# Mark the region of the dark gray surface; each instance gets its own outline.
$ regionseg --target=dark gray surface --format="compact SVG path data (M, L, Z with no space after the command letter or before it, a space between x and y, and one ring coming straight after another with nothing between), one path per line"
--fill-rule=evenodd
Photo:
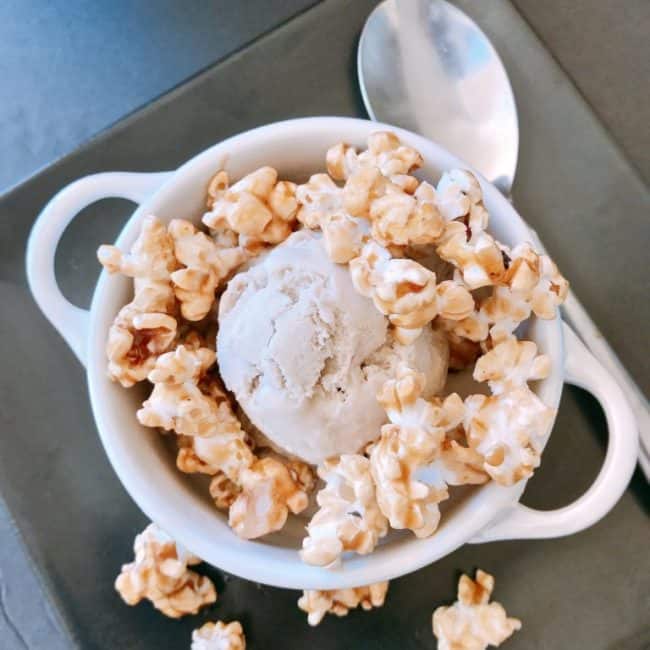
M172 0L111 0L105 3L86 0L49 0L45 2L26 2L22 0L3 0L0 4L0 150L0 188L12 184L65 153L102 129L204 68L313 4L318 0L266 0L246 9L246 4L227 0L202 0L191 2Z
M650 129L648 125L650 110L650 4L647 0L572 0L568 3L564 0L512 0L521 12L572 79L591 107L618 141L646 181L650 183Z
M200 616L180 622L166 621L145 605L130 610L121 604L111 587L120 564L130 558L132 536L144 522L108 466L94 431L82 371L63 343L39 315L26 292L22 261L25 237L35 214L59 187L80 175L104 169L150 170L173 167L212 142L251 126L295 115L361 113L353 69L355 37L372 3L329 1L115 128L113 132L14 191L0 202L0 301L0 337L9 343L0 385L0 487L56 602L82 647L187 647L190 629L207 618L240 617L254 648L361 648L434 648L429 616L435 606L452 598L457 571L479 566L497 574L497 597L525 624L509 648L644 648L649 643L646 616L650 605L650 563L647 551L648 521L641 502L641 482L628 492L611 514L591 530L567 539L467 547L431 567L394 582L384 610L325 621L316 632L309 629L294 603L298 594L217 577L221 600ZM515 195L516 206L538 229L584 299L636 375L648 385L646 332L637 325L648 321L647 281L644 275L648 195L561 72L506 2L493 2L479 14L475 3L464 3L492 36L511 74L522 118L522 155ZM556 507L579 495L595 476L603 455L604 427L597 405L580 391L566 390L558 423L542 467L526 493L525 502L540 507ZM112 239L129 210L127 203L106 201L92 209L68 231L59 259L60 276L69 296L86 305L98 270L93 255L97 243ZM625 228L616 227L620 213L629 218Z

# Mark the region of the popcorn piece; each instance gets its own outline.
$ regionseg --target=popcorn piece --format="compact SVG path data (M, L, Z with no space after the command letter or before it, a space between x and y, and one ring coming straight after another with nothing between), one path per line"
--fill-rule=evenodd
M160 283L153 283L139 291L132 302L121 309L109 330L106 347L108 362L108 374L114 380L119 381L125 388L145 379L154 366L159 355L167 351L175 342L177 331L177 321L168 312L173 310L174 296L170 286Z
M436 530L440 517L438 503L449 497L446 485L431 485L413 478L416 471L428 465L434 458L442 441L417 427L401 426L391 424L382 426L380 440L373 446L370 455L372 474L377 490L377 499L380 509L388 519L392 528L412 530L417 537L428 537Z
M307 183L297 186L296 191L296 197L300 207L297 214L298 221L308 228L314 229L319 227L326 218L342 211L342 191L327 174L313 174Z
M202 606L215 602L217 596L214 586L208 577L202 576L186 568L201 562L199 558L191 554L154 524L150 524L135 540L134 547L135 559L133 563L123 565L115 584L116 589L127 604L134 605L146 598L158 609L171 618L177 618L187 614L196 614Z
M171 278L176 296L181 304L181 312L184 318L191 321L201 320L208 314L215 301L215 292L221 282L230 275L233 270L245 261L245 253L240 247L221 249L206 235L198 230L190 223L184 220L177 219L170 222L168 229L174 243L174 251L177 259L185 267L172 273Z
M390 322L396 327L395 335L400 342L408 342L418 335L423 327L439 314L447 318L458 320L472 313L475 301L467 289L451 281L446 281L436 285L436 274L411 259L394 259L386 249L373 242L369 242L363 248L360 256L350 261L350 270L354 286L361 294L372 298L377 308L389 317ZM415 330L412 334L404 330Z
M329 174L336 180L347 180L362 167L376 168L380 173L397 185L405 189L414 191L417 184L417 180L407 175L422 165L423 161L422 157L415 149L401 144L399 139L393 132L375 132L368 137L367 150L358 154L354 148L344 143L339 144L329 149L326 156L327 169Z
M486 232L482 230L474 230L468 225L461 221L453 221L448 223L443 234L438 243L437 251L441 258L453 264L462 272L463 279L469 288L473 289L496 284L501 280L505 271L503 258L501 250L494 239Z
M398 193L399 189L396 185L392 185L384 175L375 167L361 167L348 178L342 191L343 208L351 215L357 217L370 218L370 208L374 201L389 192Z
M320 220L323 234L323 241L329 257L336 263L345 264L360 254L364 235L360 221L342 212L338 212Z
M217 476L223 472L231 481L238 482L241 472L253 463L254 457L245 439L245 434L227 401L218 404L220 431L213 436L203 436L183 437L177 457L177 468L186 473L200 473Z
M469 218L471 225L483 231L487 226L487 213L484 209L482 191L479 183L475 176L467 170L454 169L444 172L436 188L435 200L440 212L448 222L461 218Z
M298 203L295 197L296 185L286 181L277 182L277 171L270 167L260 167L228 188L228 178L225 172L211 183L208 189L208 195L211 201L210 211L203 215L202 220L208 227L219 232L231 230L240 235L240 243L250 250L257 252L262 244L277 244L284 240L292 231L292 226L298 210Z
M435 461L428 468L431 477L435 471L438 476L430 481L434 483L443 482L450 486L471 485L483 484L489 480L488 475L482 470L483 458L478 452L454 439L448 435L442 442L439 454Z
M138 419L143 426L158 427L183 435L204 437L204 442L194 441L191 450L211 470L222 469L227 472L228 461L236 449L245 454L244 434L225 397L219 402L215 399L220 393L205 394L210 390L209 383L200 384L215 359L215 352L206 348L191 350L181 345L171 352L160 356L148 378L154 385L154 389L137 414Z
M508 267L502 280L505 286L496 287L490 297L485 300L481 306L481 311L490 322L494 324L490 332L492 339L497 341L508 337L520 323L528 318L532 310L539 318L550 319L555 318L557 307L567 298L569 283L562 277L553 261L547 256L537 254L529 244L524 243L516 247L508 254L504 254Z
M428 183L422 182L413 196L401 191L390 191L371 202L369 209L369 216L372 221L372 235L377 242L383 245L395 245L399 246L432 244L437 241L444 231L445 223L434 202L435 190Z
M468 442L470 447L475 450L484 458L483 469L499 484L507 486L512 485L531 476L535 468L539 466L544 439L552 422L554 411L548 407L528 388L524 386L489 397L482 395L472 395L465 400L466 412L464 422Z
M537 345L531 341L519 341L514 337L510 337L497 345L479 359L476 363L473 375L474 379L479 382L487 381L493 394L497 395L514 388L518 388L527 385L528 381L537 380L547 377L550 372L550 358L546 355L537 355Z
M305 590L298 602L298 607L308 614L308 624L316 627L328 613L333 614L339 617L346 616L350 610L360 606L367 611L383 605L390 582L386 581L362 587L336 590Z
M193 631L192 638L191 650L245 650L246 646L245 638L241 624L236 621L225 624L218 620L216 623L208 622L198 629Z
M155 362L156 357L170 348L176 337L175 301L170 282L170 273L178 266L173 253L173 243L164 226L156 217L150 216L143 221L142 229L129 254L125 254L113 246L101 246L98 251L98 259L110 273L120 273L134 278L135 296L131 303L121 309L109 331L106 349L109 362L108 369L109 375L127 388L145 379Z
M439 650L485 650L489 646L498 646L515 632L521 628L521 621L515 618L509 618L501 605L496 602L488 603L494 587L494 577L477 569L475 582L465 575L460 578L458 589L458 601L449 607L439 607L434 611L432 619L433 632L437 639Z
M136 280L135 288L137 293L139 289L151 282L168 282L171 273L177 266L173 244L164 225L154 216L148 216L143 221L140 233L128 254L124 254L116 246L104 245L100 246L97 253L99 261L109 273L120 273Z
M236 534L245 539L253 539L278 530L284 526L289 510L296 515L308 506L308 496L286 466L273 458L268 457L257 460L248 468L241 472L239 479L242 491L230 508L229 522Z
M424 386L424 375L402 368L397 379L386 382L378 397L392 423L382 427L380 440L369 448L372 475L376 485L378 504L393 528L400 529L409 528L419 537L428 537L436 530L440 517L438 503L449 497L446 483L440 469L446 468L442 463L437 474L429 475L426 483L413 478L418 471L429 466L440 454L445 432L458 426L463 417L463 403L458 395L452 394L443 401L439 399L430 402L420 397Z
M474 175L465 170L455 169L443 174L436 191L435 201L440 212L448 221L445 231L439 239L437 251L441 258L453 264L460 270L464 281L470 289L497 284L505 273L504 260L499 245L485 230L488 224L488 214L483 204L480 185Z
M210 482L209 490L210 494L214 501L217 508L223 510L228 510L242 491L237 485L226 476L220 469Z
M317 502L320 507L307 526L308 535L303 541L301 557L308 564L331 567L339 564L341 554L346 551L354 551L360 554L368 554L374 549L379 539L387 533L387 522L376 501L375 488L370 472L370 461L362 455L343 455L338 458L325 461L318 469L318 475L327 483L317 496Z

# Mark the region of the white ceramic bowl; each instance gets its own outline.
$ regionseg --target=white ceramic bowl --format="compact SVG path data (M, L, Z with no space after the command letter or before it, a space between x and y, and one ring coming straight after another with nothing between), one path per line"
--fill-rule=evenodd
M587 388L601 401L609 423L609 447L601 473L586 494L569 506L550 512L536 511L518 504L525 482L506 489L493 483L465 492L446 508L439 530L429 539L417 539L408 533L391 536L372 555L347 557L341 569L330 570L304 565L298 556L301 523L261 541L238 540L197 482L176 470L172 455L157 431L140 427L134 414L144 396L138 388L127 390L107 379L104 347L109 327L117 311L130 299L131 280L101 273L89 312L72 305L62 296L54 276L54 253L65 227L84 206L105 197L125 197L140 204L116 241L118 246L127 250L138 234L143 216L153 213L165 221L181 216L198 222L203 211L205 187L216 169L225 167L234 179L264 164L276 167L282 176L301 180L314 171L323 171L326 148L342 140L362 147L369 133L385 127L395 131L404 142L420 150L426 162L421 176L436 182L443 170L464 164L437 145L408 131L359 119L324 117L286 121L266 126L227 139L196 156L174 172L152 174L108 173L85 177L64 188L47 205L35 223L28 246L27 267L30 287L41 309L87 367L88 384L97 427L108 456L122 483L145 514L209 563L250 580L288 588L341 588L368 584L402 575L431 563L465 543L503 539L552 537L570 534L595 523L615 504L629 481L636 459L635 423L621 391L563 322L534 320L527 333L552 360L553 374L534 388L544 402L557 409L565 380ZM493 234L507 245L529 239L528 227L498 190L481 178Z

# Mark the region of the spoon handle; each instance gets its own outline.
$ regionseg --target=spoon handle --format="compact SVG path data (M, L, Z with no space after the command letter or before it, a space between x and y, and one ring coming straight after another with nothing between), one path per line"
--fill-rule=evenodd
M571 290L562 308L565 319L580 336L584 343L610 374L623 390L635 415L640 438L639 455L639 463L648 481L650 481L650 408L647 399L589 315L574 293ZM531 228L535 245L543 254L548 254L536 232Z

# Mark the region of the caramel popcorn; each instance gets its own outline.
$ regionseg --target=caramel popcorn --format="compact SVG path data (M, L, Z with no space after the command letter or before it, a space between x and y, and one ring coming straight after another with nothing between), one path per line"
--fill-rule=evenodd
M228 175L224 172L214 178L208 189L210 209L201 219L210 228L218 232L235 231L240 237L240 243L250 250L257 251L262 244L278 244L289 236L298 210L298 203L295 196L296 188L295 184L285 181L277 182L277 171L270 167L262 167L247 175L229 187Z
M221 282L228 277L235 268L245 261L245 252L239 247L221 249L204 233L198 230L188 221L177 219L170 222L168 230L173 240L175 256L184 268L174 271L171 276L176 298L180 301L182 315L186 320L195 321L203 319L209 312L215 302L215 292Z
M331 260L339 264L345 264L360 254L364 236L364 230L359 220L341 212L321 219L321 226L325 248Z
M434 201L435 191L428 183L422 182L413 196L402 191L389 191L372 201L369 208L369 217L372 222L372 236L380 244L386 246L413 246L431 244L437 241L444 231L445 223Z
M519 341L514 337L510 337L497 345L477 360L474 371L473 376L476 381L483 382L487 381L492 393L496 395L511 389L525 386L527 382L544 378L550 374L550 358L546 355L537 355L537 345L531 341Z
M232 481L238 481L241 471L251 465L254 459L253 454L245 439L245 434L227 402L222 402L218 405L219 413L219 425L220 431L210 436L182 436L182 441L177 457L177 468L186 473L201 473L211 475L218 475L221 471Z
M350 610L360 606L367 611L382 606L384 603L389 584L389 582L385 581L361 587L335 590L305 590L298 602L298 607L308 614L308 624L316 627L328 613L333 614L339 617L346 616Z
M497 284L501 279L505 271L503 258L501 250L493 237L486 232L481 230L474 231L462 221L453 221L448 223L442 236L438 242L437 251L441 258L451 263L459 269L462 273L464 281L471 289Z
M117 273L134 278L136 291L152 282L168 282L171 274L177 267L173 243L163 223L154 216L148 216L143 221L140 233L127 255L114 246L108 245L103 245L99 247L97 254L99 260L109 273Z
M422 156L414 149L402 144L397 136L390 132L375 132L368 137L367 143L368 149L359 154L353 147L343 143L337 145L329 149L326 156L327 169L329 174L336 180L347 180L361 168L374 168L396 185L407 190L414 191L418 180L408 175L423 164Z
M382 427L380 440L372 446L370 456L372 475L376 485L377 500L382 513L387 517L392 528L412 530L417 537L428 537L436 530L440 517L438 503L448 497L448 490L445 484L432 485L413 478L417 470L424 468L432 461L441 444L441 440L417 427L388 424Z
M478 454L462 447L452 440L446 440L445 434L457 428L463 418L464 406L460 397L453 393L443 400L438 398L428 401L421 397L425 382L424 375L402 367L396 379L387 381L378 394L378 400L384 406L391 423L382 427L380 440L369 446L371 470L376 486L378 504L394 529L411 529L417 537L428 537L436 530L440 517L438 504L449 497L447 484L482 483L487 479L480 468L483 458ZM415 479L416 473L427 468L426 482Z
M250 467L243 470L239 477L241 492L230 508L229 515L229 524L238 535L245 539L253 539L281 529L285 524L289 511L297 515L308 506L308 496L286 466L273 458L268 457L254 461Z
M154 524L150 524L135 540L134 547L135 559L132 563L123 565L115 584L116 589L127 604L134 605L145 599L150 600L154 606L167 616L177 618L187 614L196 614L202 606L215 602L217 596L214 586L209 578L191 571L186 567L201 563L200 559L190 553Z
M464 318L474 310L474 299L465 288L451 281L446 281L436 285L436 275L414 260L392 258L388 251L374 242L370 242L363 247L360 256L350 261L350 270L354 286L361 294L372 298L379 311L387 315L390 321L396 328L395 335L400 342L409 342L420 333L422 328L439 314L446 318L457 320Z
M494 577L478 569L474 581L464 574L460 579L458 587L458 601L449 607L439 607L434 611L432 619L433 632L437 639L439 650L485 650L489 646L498 646L521 628L521 621L515 618L509 618L501 605L496 602L489 602L494 586Z
M529 388L524 386L488 397L484 395L472 395L465 400L466 413L464 421L469 446L484 457L483 469L499 484L509 486L531 476L535 468L539 466L544 439L552 422L554 411L543 403Z
M173 294L170 289L167 295L154 287L148 287L137 294L132 302L121 309L109 330L106 346L106 352L108 360L108 374L113 380L118 381L125 387L129 387L145 379L154 366L159 355L170 349L176 339L177 327L177 320L163 311L156 309L167 309L169 305L169 297L173 302Z
M483 204L482 190L478 181L474 175L467 170L459 169L454 169L444 172L436 188L435 201L440 212L447 221L453 221L457 219L466 219L471 227L483 230L487 227L488 216Z
M529 244L520 244L506 255L509 266L502 280L504 286L496 287L490 297L485 300L481 306L481 311L493 326L490 331L493 340L500 340L510 335L522 321L526 320L532 312L537 316L544 319L551 319L556 316L557 308L568 296L568 282L562 277L553 261L548 256L535 253Z
M308 564L331 567L339 564L341 554L346 551L354 551L360 554L368 554L374 549L379 539L387 533L387 522L376 501L375 488L370 471L370 461L363 456L345 454L336 459L327 460L318 470L319 477L325 481L326 485L317 495L317 502L320 507L307 526L308 536L303 540L301 558Z
M239 495L241 491L240 487L234 482L223 472L220 469L213 477L209 486L209 491L210 495L214 501L217 508L221 510L228 510Z
M208 622L192 633L192 639L191 650L245 650L246 646L245 638L241 624L236 621L225 624L218 620L216 623Z
M473 485L483 484L489 480L487 473L482 469L484 460L482 456L473 449L447 436L442 442L438 457L429 467L432 477L436 471L438 476L431 482L443 482L450 486Z
M174 351L160 356L149 376L149 380L154 384L154 389L137 414L138 419L143 426L158 427L167 430L172 430L181 435L205 437L209 439L206 443L204 453L209 462L215 462L207 450L214 454L214 447L210 445L217 434L232 434L236 439L243 438L244 434L227 401L216 402L214 395L205 394L201 387L202 376L215 361L215 352L206 348L191 350L180 344ZM197 453L195 440L193 450Z
M156 217L150 216L144 219L141 232L127 255L114 246L101 246L98 250L98 259L109 273L119 273L134 278L135 295L132 301L120 310L109 331L106 349L109 376L127 387L144 380L153 366L158 355L168 350L176 339L177 323L175 317L175 302L169 276L177 266L173 251L173 244L163 224Z
M314 229L320 227L324 220L334 214L341 212L343 207L342 198L342 191L327 174L320 173L312 175L307 183L297 186L296 191L296 197L300 207L297 214L298 221L308 228Z

